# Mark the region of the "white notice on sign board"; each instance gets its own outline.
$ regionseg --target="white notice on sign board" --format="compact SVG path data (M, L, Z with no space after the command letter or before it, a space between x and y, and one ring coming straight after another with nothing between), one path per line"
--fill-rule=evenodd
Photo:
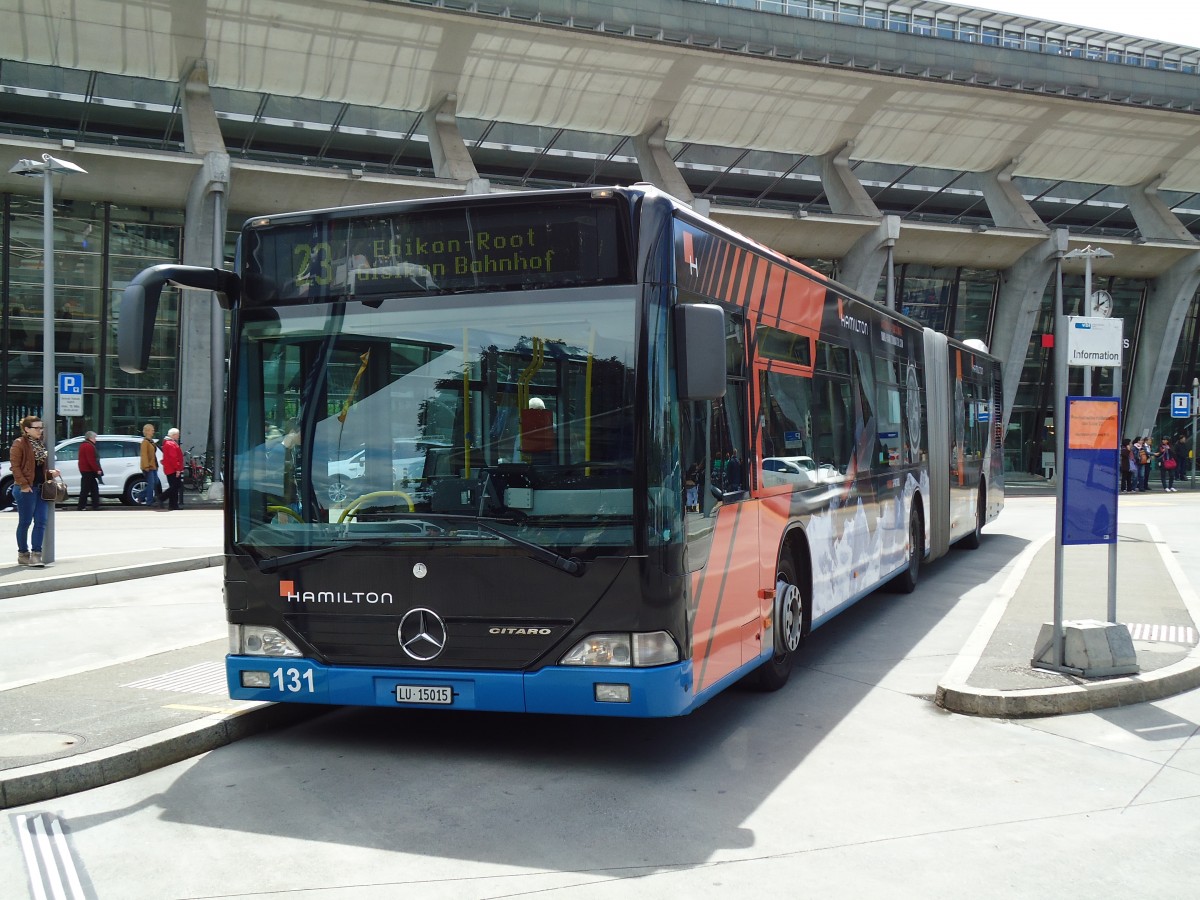
M1098 317L1073 317L1068 317L1067 354L1068 365L1075 366L1111 367L1120 368L1123 362L1123 320Z

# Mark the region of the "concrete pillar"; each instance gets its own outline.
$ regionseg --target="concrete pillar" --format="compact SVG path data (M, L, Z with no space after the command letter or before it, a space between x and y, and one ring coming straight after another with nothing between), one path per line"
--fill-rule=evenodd
M1050 231L1012 182L1012 172L1020 160L1014 160L988 172L977 174L977 180L994 223L1001 228L1030 229L1045 232Z
M822 184L832 212L838 215L851 215L877 219L881 214L861 183L850 169L850 153L854 142L849 142L838 150L820 157Z
M1158 193L1158 187L1166 175L1160 175L1140 185L1123 188L1122 193L1141 235L1144 239L1153 241L1164 240L1197 243L1195 239L1177 217L1162 200Z
M688 204L694 204L696 199L678 169L665 146L669 123L663 120L652 130L635 137L633 142L642 179L667 193Z
M1138 343L1132 360L1126 355L1126 365L1133 365L1125 406L1125 425L1124 436L1131 437L1150 433L1166 390L1168 377L1187 312L1200 282L1200 250L1178 262L1161 275L1151 281L1144 305ZM1172 386L1178 390L1191 392L1190 375L1187 384Z
M1002 429L1006 435L1032 331L1040 310L1047 285L1055 271L1055 261L1067 250L1069 232L1065 229L1057 229L1048 233L1047 239L1029 250L1011 267L1001 273L1001 284L990 347L991 353L1002 361L1002 375L1004 402Z
M464 183L469 185L482 181L475 166L458 127L456 118L457 98L455 94L447 94L442 101L426 112L424 119L426 134L429 140L435 176Z
M171 421L181 429L181 446L218 454L222 451L225 388L224 315L214 295L195 291L183 291L179 311L180 346L179 387L180 408ZM230 164L209 90L206 65L201 60L184 77L182 108L186 150L203 158L203 165L191 183L185 209L183 264L200 266L221 266L230 173Z
M900 217L887 214L877 228L861 237L841 260L839 266L839 280L867 299L875 300L879 282L887 261L889 247L894 246L900 235Z

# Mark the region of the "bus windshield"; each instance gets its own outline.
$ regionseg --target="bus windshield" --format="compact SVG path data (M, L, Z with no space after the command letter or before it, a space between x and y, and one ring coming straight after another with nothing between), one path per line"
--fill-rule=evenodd
M632 288L618 286L517 293L334 302L244 310L239 334L236 403L240 413L234 435L230 480L235 542L265 555L370 541L454 541L493 547L509 537L578 554L628 548L632 540L635 298Z

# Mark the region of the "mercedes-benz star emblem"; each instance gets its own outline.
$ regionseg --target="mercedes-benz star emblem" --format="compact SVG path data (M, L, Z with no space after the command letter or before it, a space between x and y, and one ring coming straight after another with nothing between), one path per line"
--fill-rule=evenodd
M431 610L423 608L414 608L405 614L400 623L398 630L398 637L401 648L410 657L419 661L427 661L435 658L444 650L447 640L446 628L442 619Z

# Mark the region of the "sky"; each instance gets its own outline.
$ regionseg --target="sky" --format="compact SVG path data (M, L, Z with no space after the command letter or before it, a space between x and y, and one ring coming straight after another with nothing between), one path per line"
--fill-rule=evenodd
M977 3L965 3L955 0L961 5L1019 14L1069 24L1091 26L1132 36L1150 38L1200 49L1200 6L1193 0L1104 0L981 0Z

